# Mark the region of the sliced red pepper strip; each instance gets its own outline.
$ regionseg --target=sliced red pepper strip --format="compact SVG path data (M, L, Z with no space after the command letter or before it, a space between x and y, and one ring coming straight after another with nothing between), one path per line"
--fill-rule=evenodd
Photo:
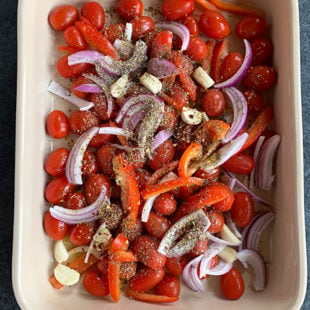
M134 291L129 288L126 291L126 296L133 299L146 302L161 303L168 303L175 302L179 300L179 297L170 297L162 295L157 295L145 293L138 292Z
M227 123L223 121L219 120L211 120L204 122L202 125L202 129L203 131L206 135L206 139L211 142L216 142L223 139L226 135L229 129L230 129L230 125Z
M165 93L164 92L160 92L160 97L167 103L178 111L181 112L183 107L186 106L178 102L169 96Z
M245 15L251 14L252 15L258 15L256 14L262 15L260 11L252 9L239 5L230 3L225 3L221 1L223 0L209 0L210 3L220 10L228 11L228 12L240 14ZM203 0L199 0L201 1Z
M158 195L169 191L182 186L195 185L203 186L204 182L206 182L202 179L194 177L190 177L188 178L180 178L168 181L154 185L148 185L141 193L143 199L148 199L155 195Z
M207 10L211 10L218 11L217 7L208 1L206 0L195 0L195 2L196 2L202 6Z
M120 263L110 258L108 264L108 273L109 287L111 298L116 302L118 302L119 301L121 296L120 283Z
M116 175L116 182L120 185L121 189L121 199L123 208L128 212L126 222L128 226L128 229L132 229L135 226L138 215L140 204L140 193L134 168L132 164L128 163L124 156L124 154L120 154L113 159L113 168Z
M115 253L119 251L127 251L129 246L129 242L126 236L121 233L119 233L115 238L112 243L109 250L110 252Z
M105 37L105 35L97 30L87 19L83 18L80 19L82 20L75 22L75 26L79 29L87 43L98 51L102 53L115 59L119 59L119 56L116 50L109 40Z
M211 75L215 82L218 83L220 82L220 67L224 58L227 56L228 52L228 41L225 37L225 39L221 41L216 44L213 51L213 55L211 63Z
M137 261L137 260L134 254L130 251L119 251L115 253L114 253L111 255L111 259L116 260L118 262L123 262L121 263L129 262L133 262Z
M166 165L165 165L161 168L155 171L149 179L147 183L149 185L153 185L157 183L159 179L166 175L168 173L172 171L178 167L179 163L179 161L173 161Z
M245 143L239 152L239 153L243 151L252 145L265 129L266 127L269 123L271 119L273 114L272 109L273 108L269 107L259 114L248 131L249 136Z
M200 64L201 64L201 66L209 75L211 68L211 64L212 60L213 52L215 46L215 42L214 40L210 40L206 42L207 50L206 56L203 59Z
M71 53L69 54L74 53L75 53L79 51L79 49L74 48L66 46L58 46L57 49L62 52Z

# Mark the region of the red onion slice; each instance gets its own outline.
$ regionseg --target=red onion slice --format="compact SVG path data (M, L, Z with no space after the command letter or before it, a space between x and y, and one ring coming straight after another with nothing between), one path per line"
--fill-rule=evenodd
M52 80L49 85L47 89L50 92L70 102L76 106L82 111L90 109L95 105L93 103L82 99L78 97L71 93L56 82L57 81Z
M75 143L70 153L67 161L65 170L67 179L70 183L79 185L83 184L82 177L82 163L84 155L88 145L93 137L98 133L99 129L98 127L92 127L79 137Z
M211 241L216 243L225 245L226 246L239 246L240 243L236 243L227 241L219 238L215 236L208 232L207 234L207 238Z
M243 79L251 65L253 54L252 50L251 45L248 40L244 39L243 38L243 42L245 47L245 54L244 59L242 64L235 74L227 80L223 82L214 85L214 88L226 88L231 87L236 85Z
M130 41L132 40L133 26L133 24L131 23L126 23L125 28L124 36L125 40Z
M257 141L256 144L253 156L253 158L256 166L257 159L261 148L265 139L265 137L264 136L260 136ZM250 184L249 186L252 191L254 187L254 180L255 170L254 168L251 172L250 177Z
M270 190L275 177L276 176L272 175L273 169L273 163L277 148L278 148L281 138L279 135L275 135L270 138L264 143L258 156L255 171L255 182L258 187L263 190Z
M205 271L205 275L209 275L218 276L223 275L230 271L230 270L233 266L232 264L222 259L220 259L218 264L215 267L211 268L207 268Z
M113 44L121 58L127 60L132 56L134 48L134 46L131 42L123 40L117 39L116 39Z
M179 69L171 62L163 58L151 58L148 63L147 72L155 76L160 79L167 78L179 74Z
M201 292L205 292L205 289L203 284L201 280L198 275L198 267L201 260L203 256L203 254L193 259L189 262L187 264L184 269L182 273L182 278L185 284L192 290L196 292L198 291Z
M249 230L256 221L258 217L259 217L265 214L266 213L263 212L256 214L253 218L249 225L244 228L243 227L241 241L242 241L240 245L239 246L239 250L244 249L247 247L247 242L248 232Z
M181 51L183 51L187 49L189 44L190 37L190 33L187 27L184 25L180 23L172 21L164 21L162 22L158 22L156 23L156 27L166 30L168 30L172 32L179 37L182 41Z
M68 64L69 66L77 64L84 63L94 64L105 55L96 51L90 50L84 50L72 54L68 56Z
M248 249L245 249L238 252L237 255L238 260L242 263L245 268L248 268L249 264L251 266L254 272L255 278L253 281L253 287L255 291L262 291L265 289L266 285L266 272L265 263L263 257L256 251Z
M172 132L166 131L167 130L162 130L158 132L154 138L154 140L152 146L152 152L153 152L162 144L172 136Z
M243 94L237 89L233 87L225 89L223 91L233 108L233 121L230 128L225 137L221 142L226 143L230 141L238 135L240 131L244 126L247 118L248 109L247 102Z
M75 91L77 91L89 93L98 93L102 92L101 88L97 85L93 84L82 84L74 88Z
M146 104L143 102L139 102L130 106L127 112L124 116L121 122L122 128L124 129L133 131L136 127L141 121L142 119L146 114L150 107L150 105Z
M119 135L128 137L132 134L130 132L121 128L115 127L100 127L98 133L101 134Z

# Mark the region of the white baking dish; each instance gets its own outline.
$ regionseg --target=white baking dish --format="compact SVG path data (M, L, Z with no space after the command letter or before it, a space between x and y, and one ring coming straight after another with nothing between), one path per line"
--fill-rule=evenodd
M46 175L43 168L44 159L51 148L52 140L47 137L45 130L45 117L55 104L59 105L46 90L49 81L56 76L53 64L58 54L55 51L55 34L48 25L47 17L51 9L58 5L69 3L80 6L81 2L77 0L66 1L62 0L41 1L37 0L19 0L18 34L18 85L17 108L16 164L14 237L13 258L13 286L18 303L24 309L94 309L158 309L159 306L132 301L124 297L119 304L91 297L79 287L58 291L53 289L47 280L51 273L52 259L51 243L43 231L42 222L42 215L47 208L43 196L46 179ZM306 288L306 258L304 224L302 138L299 61L299 28L297 0L260 0L255 4L266 12L274 47L274 64L279 73L279 78L274 94L275 127L277 132L281 134L282 139L277 160L277 181L272 199L276 215L276 219L272 233L271 264L268 286L263 293L255 293L247 286L245 296L234 302L225 300L217 293L195 294L183 288L180 301L169 307L175 309L224 309L228 306L230 310L257 309L299 309L303 301ZM153 6L159 0L144 0L145 3ZM109 7L113 0L102 1L104 7Z

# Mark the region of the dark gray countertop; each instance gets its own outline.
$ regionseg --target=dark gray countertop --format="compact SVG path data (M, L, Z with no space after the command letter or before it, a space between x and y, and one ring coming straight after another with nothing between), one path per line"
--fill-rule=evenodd
M0 98L0 169L2 177L0 183L0 199L1 203L0 212L0 309L4 310L9 309L19 309L16 303L13 293L11 283L11 258L14 202L14 163L15 123L16 79L16 26L17 0L0 0ZM309 102L310 92L310 0L299 0L300 10L301 46L301 68L303 111L304 137L304 157L305 201L306 223L310 222L310 211L308 207L310 200L310 106ZM310 309L310 288L307 295L304 304L303 309ZM310 238L310 225L308 223L307 227L307 233L308 245ZM308 250L308 258L310 254Z

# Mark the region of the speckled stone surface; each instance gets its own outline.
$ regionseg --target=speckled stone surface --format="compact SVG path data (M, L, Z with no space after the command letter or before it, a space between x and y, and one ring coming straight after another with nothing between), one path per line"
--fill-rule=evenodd
M0 0L0 95L0 170L1 174L0 187L0 298L0 310L13 309L19 309L13 294L11 282L11 257L13 222L14 194L14 165L15 121L16 71L16 30L17 0ZM310 0L299 0L300 10L301 46L301 67L302 89L304 133L305 195L306 224L310 222L310 210L308 207L310 200L310 107L309 99L310 93ZM308 292L302 309L310 309L310 290L308 287ZM310 223L307 227L307 239L309 245L310 237ZM308 258L310 253L308 249Z

